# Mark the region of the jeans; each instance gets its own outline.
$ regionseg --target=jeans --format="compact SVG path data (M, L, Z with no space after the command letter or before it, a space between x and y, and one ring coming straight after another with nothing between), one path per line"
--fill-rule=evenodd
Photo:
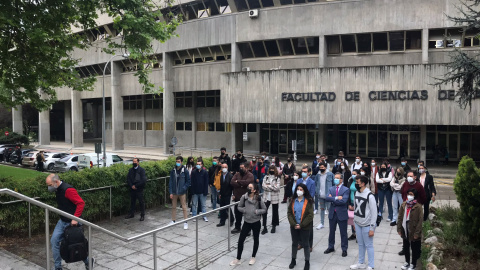
M253 232L253 236L254 242L253 248L252 257L255 257L258 250L259 244L259 237L261 226L260 220L256 222L252 223L244 222L241 231L238 242L237 259L240 260L243 252L244 244L246 238L248 233L251 231Z
M378 193L379 199L379 216L382 216L384 207L385 196L386 197L388 210L388 219L392 220L393 216L392 201L392 191L389 187L385 190L379 189Z
M278 226L279 224L279 211L278 213L279 204L271 204L271 201L266 201L265 203L266 207L266 211L265 214L261 215L263 216L263 227L266 227L267 225L267 218L269 206L272 205L272 226Z
M197 214L198 207L198 203L200 200L201 209L202 213L206 213L206 196L203 194L193 194L192 197L192 216L196 216Z
M60 244L61 242L64 238L64 231L66 227L70 225L70 222L66 222L60 219L57 223L54 230L52 234L51 241L52 252L54 261L55 268L61 268L62 259L60 253ZM88 258L83 262L87 265L88 265Z
M292 240L292 258L295 259L297 258L298 245L300 245L304 248L304 252L305 260L308 261L310 260L310 243L309 238L310 232L313 230L307 230L297 229L290 227L290 229Z
M314 202L314 210L318 210L319 198L319 196L317 195L315 195Z
M399 192L394 191L392 196L393 212L393 217L392 222L396 222L398 218L398 213L400 205L403 203L401 192L397 191Z
M355 223L356 232L356 236L359 247L359 264L364 264L365 262L365 251L367 251L368 257L368 266L372 268L374 268L374 254L373 237L369 237L369 232L370 228L369 226L365 227L360 226Z
M212 185L211 188L211 196L212 208L215 209L216 209L217 201L218 197L218 193L216 187Z
M320 198L319 197L318 201L320 205L320 212L321 224L324 225L325 217L325 209L328 209L330 205L331 204L324 199Z

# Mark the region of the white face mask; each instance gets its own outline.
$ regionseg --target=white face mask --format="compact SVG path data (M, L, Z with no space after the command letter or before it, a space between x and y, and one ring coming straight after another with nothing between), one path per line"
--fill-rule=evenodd
M321 156L316 156L316 159L319 159L320 157Z
M407 177L407 181L410 183L412 183L414 181L413 177Z
M228 169L226 168L222 168L222 172L225 173L229 172L228 171Z
M345 166L341 166L342 171L344 168L345 170Z
M361 175L365 175L365 172L361 171L360 173Z
M375 165L375 163L371 163L371 166L374 167Z
M293 178L296 182L298 180L299 176L295 175L294 177L293 175Z
M360 159L356 159L356 162L359 163L360 161Z
M407 201L409 201L409 202L413 200L414 200L414 196L410 195L407 195Z
M303 191L297 190L297 196L299 197L303 196L304 192Z

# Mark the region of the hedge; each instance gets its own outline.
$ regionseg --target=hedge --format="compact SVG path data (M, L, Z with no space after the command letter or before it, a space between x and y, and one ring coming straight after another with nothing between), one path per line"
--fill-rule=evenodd
M19 144L28 145L29 143L29 138L26 136L25 135L13 132L9 132L9 134L7 137L3 131L0 135L0 144Z
M124 215L129 211L130 203L130 196L126 184L126 177L131 165L117 164L110 167L86 169L78 172L67 172L60 175L61 179L75 187L78 191L112 185L112 216ZM8 235L16 234L21 235L28 233L28 203L17 203L16 204L2 205L0 211L0 228L1 234ZM9 188L30 197L40 197L40 201L56 207L55 195L48 192L45 183L45 175L34 178L20 180L11 178L0 179L0 188ZM109 218L110 189L79 193L86 204L83 214L84 219L94 222ZM147 208L161 205L168 193L168 182L164 180L148 181L145 190L145 202ZM161 161L155 161L141 162L140 166L144 168L148 179L153 179L168 176L175 163L174 157ZM31 205L31 222L32 232L41 232L44 228L45 217L44 209ZM50 225L54 227L58 219L58 215L51 213L50 218ZM206 168L211 167L211 159L204 159ZM15 198L5 198L1 201L14 200Z

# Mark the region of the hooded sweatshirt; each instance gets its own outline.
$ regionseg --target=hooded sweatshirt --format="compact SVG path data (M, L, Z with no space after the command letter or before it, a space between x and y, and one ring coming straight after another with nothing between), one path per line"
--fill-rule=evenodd
M370 229L374 231L378 213L377 208L376 201L374 196L368 188L364 188L363 192L356 191L355 195L354 210L354 222L358 225L362 227L366 227L371 225L375 225Z

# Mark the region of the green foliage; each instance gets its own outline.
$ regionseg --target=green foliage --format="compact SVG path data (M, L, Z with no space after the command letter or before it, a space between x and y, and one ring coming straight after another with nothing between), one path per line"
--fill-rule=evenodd
M0 133L0 144L19 144L28 145L29 143L29 138L26 136L25 135L13 132L9 132L9 136L5 136L5 132L1 132L3 133Z
M149 57L155 51L152 47L152 41L156 40L164 42L173 36L180 20L170 17L171 13L162 15L154 0L97 0L89 1L67 0L63 1L53 0L49 1L0 1L0 102L8 107L12 107L19 104L31 103L33 107L42 110L48 109L56 100L55 88L64 87L79 91L92 90L96 77L81 78L76 68L79 64L81 59L77 59L71 56L75 50L93 50L96 45L91 43L86 36L74 33L72 29L88 30L97 28L96 20L102 13L114 18L114 29L124 32L122 38L110 37L105 40L108 45L104 50L111 54L129 51L131 60L139 62L142 67L137 72L138 79L146 92L153 92L153 85L149 80L148 74L152 69L152 65L145 65L153 60ZM172 5L168 0L164 2L165 7ZM162 17L169 20L160 21Z
M19 167L14 167L2 165L0 165L0 179L2 179L10 177L15 177L15 179L20 180L34 178L38 176L46 176L46 174L38 171L33 170L29 170Z
M109 217L110 189L82 192L82 190L107 186L112 186L112 215L121 215L128 212L130 203L129 192L125 184L128 171L132 165L117 164L110 167L86 169L78 172L67 172L60 175L61 179L75 187L79 192L86 204L83 214L84 219L95 222ZM161 205L168 196L168 179L153 180L160 177L168 176L175 163L174 157L161 161L140 162L140 166L146 170L147 179L152 180L147 183L145 190L145 200L147 208ZM26 179L0 178L0 188L9 188L30 197L40 197L41 201L53 206L57 207L54 194L48 192L45 183L46 176L41 176L34 178ZM28 203L18 203L9 205L3 205L0 209L0 229L9 234L14 233L25 235L28 231ZM44 210L38 207L31 206L32 220L32 231L37 232L44 229ZM52 223L59 217L55 214L51 214ZM211 159L204 159L205 163L210 167ZM7 198L2 201L11 200Z
M470 239L471 243L480 248L480 175L480 171L476 166L474 160L465 155L461 160L459 164L457 175L454 181L454 190L457 196L457 199L460 204L461 213L460 214L461 227L463 231Z

